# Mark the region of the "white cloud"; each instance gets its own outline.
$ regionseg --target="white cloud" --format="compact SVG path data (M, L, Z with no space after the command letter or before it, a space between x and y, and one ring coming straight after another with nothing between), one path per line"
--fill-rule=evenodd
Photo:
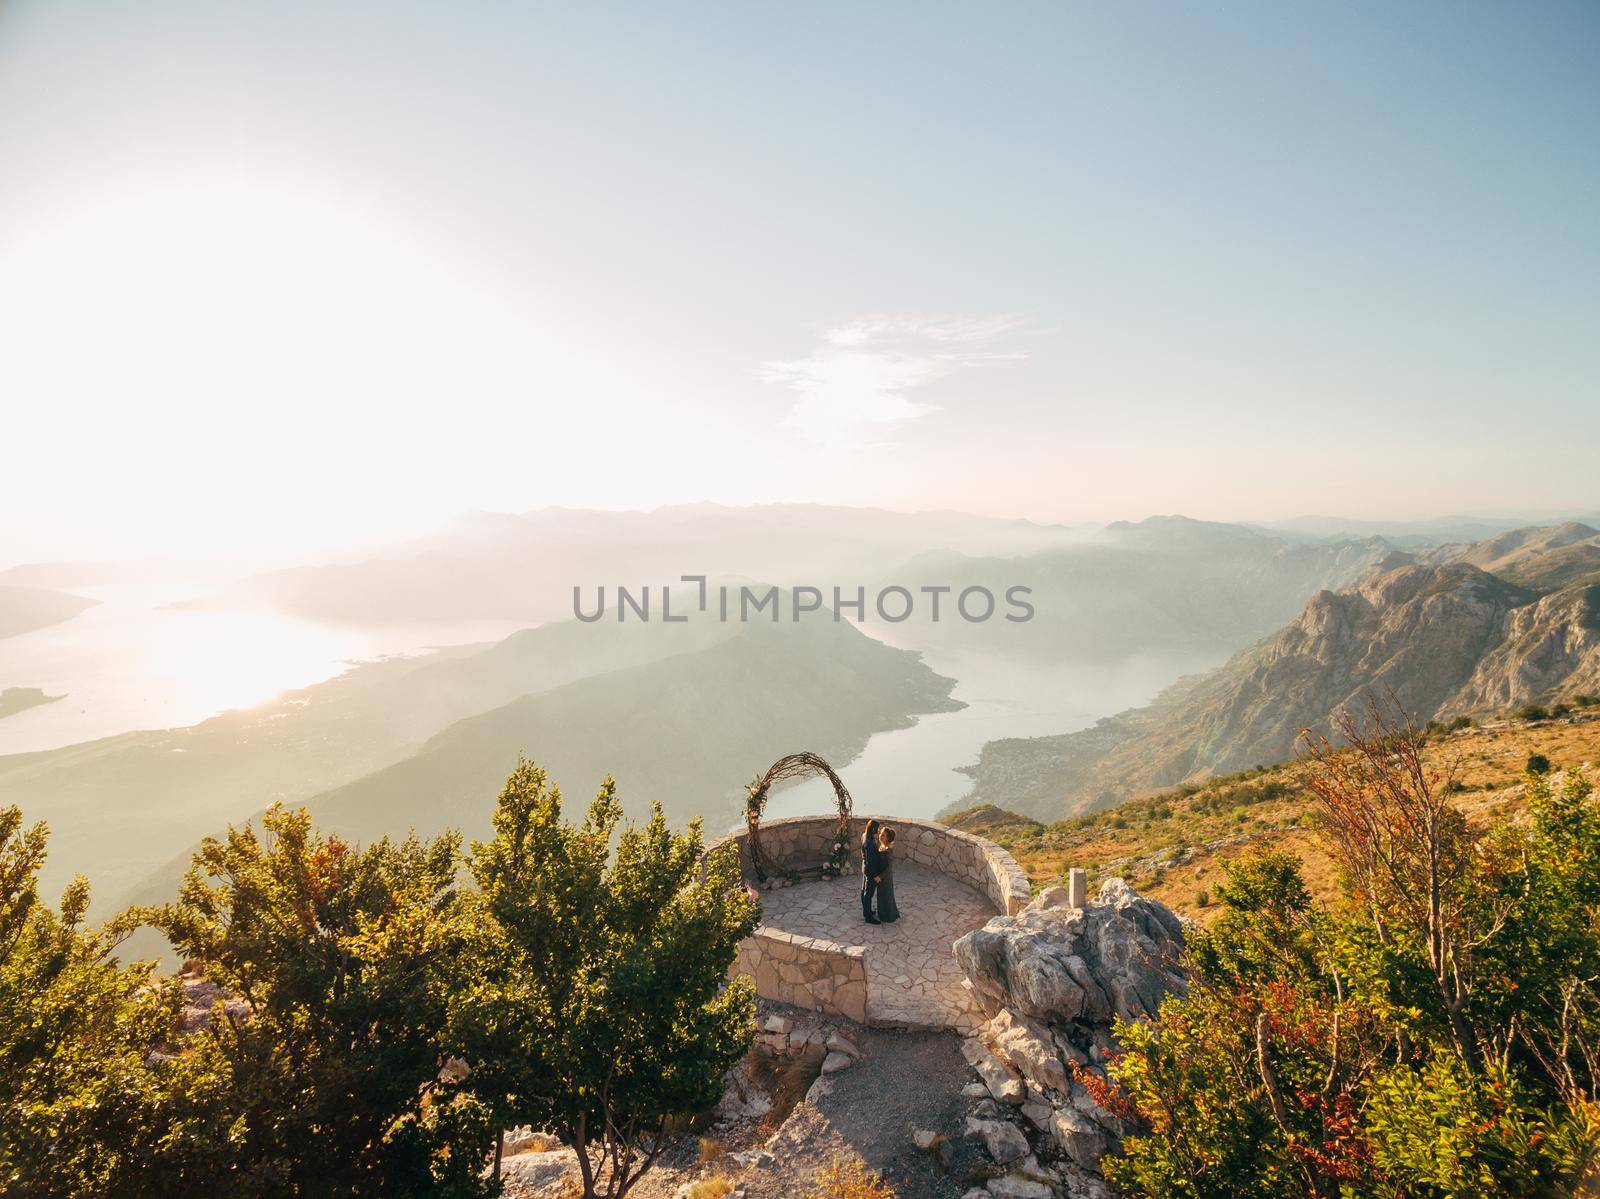
M763 381L791 388L798 396L782 423L818 445L859 447L862 430L905 424L937 410L937 406L907 396L965 367L986 366L1018 360L1024 356L981 348L1020 326L1020 319L1009 315L975 317L878 315L855 320L825 331L821 344L803 359L765 362L758 375Z

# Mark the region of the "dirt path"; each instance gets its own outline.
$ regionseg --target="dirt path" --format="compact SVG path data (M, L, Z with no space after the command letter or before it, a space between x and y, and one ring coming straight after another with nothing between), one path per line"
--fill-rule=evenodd
M697 1152L699 1138L688 1136L673 1145L630 1194L630 1199L679 1199L687 1184L721 1174L736 1187L730 1199L833 1199L818 1190L818 1175L831 1164L857 1158L886 1179L901 1199L959 1199L972 1186L971 1171L986 1160L979 1144L962 1136L964 1117L971 1102L960 1093L971 1075L959 1051L960 1038L952 1032L908 1032L866 1029L846 1021L828 1021L862 1051L862 1058L846 1069L821 1077L779 1128L768 1137L759 1115L719 1125L708 1136L726 1151L703 1162ZM507 1199L564 1199L577 1172L570 1150L507 1158ZM913 1141L918 1130L941 1132L950 1142L951 1158L945 1169Z
M958 1199L968 1189L967 1174L981 1159L979 1147L961 1135L966 1103L960 1092L968 1077L956 1034L945 1032L896 1032L861 1030L859 1044L866 1057L848 1070L825 1077L767 1145L770 1161L764 1158L737 1179L748 1199L810 1199L817 1174L834 1160L856 1154L872 1169L882 1173L903 1199ZM928 1153L916 1147L912 1138L919 1128L940 1132L949 1138L955 1156L948 1171L939 1170Z

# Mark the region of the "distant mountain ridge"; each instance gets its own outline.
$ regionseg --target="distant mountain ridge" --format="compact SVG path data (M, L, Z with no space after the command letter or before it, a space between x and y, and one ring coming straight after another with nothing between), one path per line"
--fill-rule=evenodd
M787 586L856 586L881 572L885 564L932 550L1022 555L1087 537L1091 529L948 512L910 513L804 504L776 504L741 507L689 503L642 512L552 508L519 514L481 513L459 519L440 532L344 561L267 572L242 580L194 607L263 605L312 619L505 619L543 621L570 618L572 588L675 583L682 575L741 576Z
M655 800L676 824L701 815L717 830L738 820L748 778L794 747L809 747L841 765L857 757L873 732L910 726L915 715L961 708L949 695L955 683L922 666L919 655L875 642L846 622L813 619L795 623L752 623L702 649L584 678L525 697L448 726L406 759L308 801L319 827L361 840L410 828L429 833L452 827L484 835L496 793L522 753L539 762L577 800L584 800L607 773L616 777L624 804L637 815Z
M1024 655L1034 661L1113 657L1148 651L1208 649L1230 652L1281 625L1316 591L1346 587L1396 551L1382 538L1346 539L1313 544L1293 541L1242 526L1200 521L1180 516L1155 516L1139 522L1115 522L1086 541L1007 558L928 553L880 579L911 587L942 584L956 594L968 586L1027 587L1036 615L1026 624L991 622L974 626L949 618L933 623L925 609L904 627L921 644Z
M453 827L470 838L487 836L497 794L522 753L540 764L580 812L606 775L616 777L623 806L636 819L659 801L674 825L702 815L713 832L734 824L742 810L745 783L777 758L802 747L815 750L839 766L849 764L875 732L908 727L919 714L956 710L963 705L949 697L955 681L936 674L915 653L884 646L845 622L815 617L796 622L723 625L705 621L670 628L700 633L675 642L681 653L651 653L664 626L648 626L653 636L635 641L636 663L568 678L543 689L531 681L520 696L451 723L413 749L320 793L294 797L308 808L320 829L362 844L414 830L427 836ZM126 898L139 903L161 902L173 895L190 860L191 841L260 815L238 810L196 826L191 814L189 837L174 843L169 834L159 857L139 862L139 879ZM607 630L571 623L551 628L573 644ZM129 952L164 953L156 938L141 936Z
M1552 589L1600 576L1600 530L1579 522L1566 522L1555 526L1517 529L1474 543L1442 546L1419 556L1421 560L1433 562L1466 562L1516 583L1540 589Z
M575 747L626 746L643 726L639 698L648 693L676 722L658 718L662 756L720 753L727 772L709 794L706 772L682 776L703 802L692 808L675 800L689 794L652 777L626 798L636 805L665 798L679 821L699 811L725 815L724 789L739 786L768 742L808 734L844 761L876 731L902 727L918 712L946 710L952 681L936 675L914 654L890 648L823 614L795 622L738 624L698 618L681 624L564 621L516 633L501 641L361 665L338 678L188 727L132 733L47 751L0 756L0 805L17 803L30 818L49 821L55 851L45 865L44 886L55 891L80 869L96 881L99 899L118 903L198 838L249 817L274 801L306 803L442 744L451 748L467 793L488 806L521 749L558 758ZM351 829L363 837L404 832L410 818L428 826L435 793L399 804L398 794L386 817ZM746 673L704 650L739 640ZM825 693L817 673L834 670L848 697ZM517 701L536 695L538 720L517 721ZM573 769L590 773L598 754L570 759ZM485 747L481 761L466 752L470 744ZM661 662L659 672L628 673ZM456 822L471 827L470 811Z
M26 585L0 585L0 640L63 622L96 605L100 601L48 588Z
M1390 554L1354 587L1315 594L1291 623L1241 652L1215 671L1179 682L1146 707L1121 713L1079 733L989 742L971 769L975 786L969 799L1047 817L1104 806L1129 795L1291 757L1300 728L1325 729L1331 712L1360 701L1368 689L1393 696L1420 720L1493 712L1526 701L1600 690L1600 562L1589 557L1600 535L1586 525L1520 530L1466 546L1452 546L1421 556Z

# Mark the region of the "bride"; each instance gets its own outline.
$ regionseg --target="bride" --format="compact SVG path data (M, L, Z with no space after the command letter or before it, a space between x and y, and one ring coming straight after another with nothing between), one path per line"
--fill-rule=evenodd
M877 915L881 923L891 923L898 919L900 914L896 902L894 892L893 857L894 829L886 825L879 829L878 836L881 871L880 881L877 888Z

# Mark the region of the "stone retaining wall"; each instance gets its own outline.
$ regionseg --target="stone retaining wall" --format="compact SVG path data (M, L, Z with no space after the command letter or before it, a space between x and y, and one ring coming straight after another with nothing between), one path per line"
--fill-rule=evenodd
M1001 914L1013 915L1029 902L1032 890L1024 872L1005 850L984 838L932 821L902 818L880 818L896 829L895 849L900 861L912 861L960 880L988 895ZM785 869L799 871L817 870L826 862L837 827L836 817L808 816L774 820L761 824L761 842L766 854ZM854 817L847 852L847 871L860 873L860 839L866 825L865 817ZM747 880L755 881L747 846L748 830L742 827L727 835L740 847L742 869Z
M867 1024L867 965L863 946L848 946L819 938L805 938L763 925L741 944L732 972L753 978L759 996L800 1007L843 1016ZM911 861L959 880L987 895L1000 913L1013 915L1027 905L1032 891L1024 873L1008 853L990 841L931 821L896 818L887 821L896 829L895 849L901 861ZM762 823L762 844L767 856L786 870L801 873L818 870L827 860L837 828L836 817L806 815ZM732 840L738 847L746 881L757 882L749 853L747 829L740 827L715 844ZM853 875L860 871L860 840L867 818L853 818L846 868Z
M732 973L747 975L754 980L758 996L803 1008L841 1015L865 1025L867 1018L867 979L864 947L846 946L819 938L805 938L763 926L741 944Z

